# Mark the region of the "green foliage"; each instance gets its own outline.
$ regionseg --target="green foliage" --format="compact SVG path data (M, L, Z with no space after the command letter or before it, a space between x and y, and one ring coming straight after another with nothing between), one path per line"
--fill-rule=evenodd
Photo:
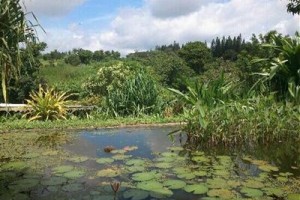
M188 66L192 69L197 73L199 74L204 71L204 67L207 61L211 60L211 53L209 49L206 45L205 43L199 42L190 42L186 44L178 51L179 56L183 59L184 59Z
M6 102L8 101L7 92L7 87L10 80L13 77L17 78L19 74L22 61L21 60L21 52L20 45L21 41L26 47L30 47L30 43L35 42L35 37L33 29L33 23L26 20L25 14L20 4L20 0L1 0L0 13L0 61L2 84L2 90L4 101ZM31 59L32 55L29 51L27 55Z
M87 93L87 95L93 96L91 95L105 96L111 91L122 87L126 79L128 79L132 76L134 76L136 70L140 67L137 63L131 62L112 61L114 62L109 62L103 66L98 70L97 74L90 76L86 82L82 86Z
M70 54L72 55L68 55L64 60L66 61L64 62L73 66L77 66L81 64L81 60L79 56L80 55L74 54Z
M29 112L24 115L26 116L30 116L30 121L33 120L43 120L66 119L66 117L67 111L65 107L68 102L66 99L70 96L65 93L66 92L56 92L53 88L49 88L43 89L41 85L40 84L39 89L37 92L32 92L30 95L31 100L26 100L28 105L32 107L31 108Z
M300 14L300 1L298 0L289 0L289 3L287 5L287 12L294 14L292 15L296 14Z
M262 62L266 63L261 73L258 74L263 76L259 81L263 83L268 81L270 84L270 90L273 91L278 92L279 96L283 97L287 97L288 92L288 88L289 82L294 82L295 86L299 86L300 84L300 37L298 33L297 33L294 39L290 38L284 38L275 35L271 35L271 39L272 43L266 44L262 46L269 48L273 50L277 56L269 58L259 59L253 61L256 62Z
M154 81L141 70L136 76L126 80L121 86L112 90L108 91L107 101L107 105L110 110L117 116L122 116L131 115L138 116L142 114L150 114L157 110L156 109L158 104L159 92Z

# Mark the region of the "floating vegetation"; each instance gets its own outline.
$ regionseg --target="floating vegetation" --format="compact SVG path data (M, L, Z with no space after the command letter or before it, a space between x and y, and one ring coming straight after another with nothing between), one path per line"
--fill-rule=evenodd
M98 157L93 154L89 156L83 152L75 153L69 150L59 148L59 146L52 147L22 148L22 153L12 153L13 157L10 158L8 153L5 154L5 162L0 162L0 199L91 199L112 200L116 199L129 200L160 199L201 199L206 200L225 199L274 199L299 200L300 190L299 172L295 169L291 170L284 169L271 160L271 162L254 156L240 155L219 155L215 152L195 151L178 146L168 147L166 151L156 152L150 155L140 156L141 147L124 145L122 149L114 149L109 154L95 150ZM122 183L118 190L115 196L110 184L115 182ZM296 161L290 165L299 167Z

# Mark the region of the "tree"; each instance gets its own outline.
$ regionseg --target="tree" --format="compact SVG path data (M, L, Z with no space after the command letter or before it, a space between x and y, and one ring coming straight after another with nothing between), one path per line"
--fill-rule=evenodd
M211 59L211 54L210 50L206 45L205 43L197 41L198 42L190 42L184 45L178 52L179 56L183 59L184 59L188 66L192 69L197 73L199 74L204 71L204 67L205 63Z
M287 5L287 12L294 14L292 15L296 14L300 14L300 0L289 0L289 3Z
M16 80L20 73L20 69L22 65L21 52L23 51L20 47L20 43L28 47L32 44L35 43L36 39L33 28L33 23L27 21L23 10L20 4L20 0L0 0L0 60L0 64L2 84L2 88L3 98L5 102L8 102L7 86L11 78L15 76ZM28 57L30 58L33 56L29 50L28 53Z
M79 49L78 52L79 60L80 58L81 63L86 64L90 64L91 61L93 56L93 52L89 50Z

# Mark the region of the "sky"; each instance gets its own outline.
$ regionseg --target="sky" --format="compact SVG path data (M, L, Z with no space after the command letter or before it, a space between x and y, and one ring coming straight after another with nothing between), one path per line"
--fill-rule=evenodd
M38 35L41 41L46 42L48 46L47 51L51 51L55 49L62 51L67 51L76 48L88 49L93 51L98 50L112 50L119 51L123 55L137 51L141 51L153 49L158 45L172 44L175 41L181 44L192 41L205 41L209 44L211 40L217 37L230 36L236 36L242 34L243 38L249 39L253 33L257 35L266 33L271 30L276 30L283 34L294 35L295 31L300 31L300 16L286 13L286 8L287 0L23 0L27 11L33 11L46 33L38 29Z

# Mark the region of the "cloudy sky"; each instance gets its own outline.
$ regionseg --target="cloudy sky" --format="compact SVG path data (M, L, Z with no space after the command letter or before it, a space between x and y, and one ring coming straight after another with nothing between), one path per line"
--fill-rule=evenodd
M284 34L294 35L295 31L300 30L300 17L286 13L286 8L287 0L24 0L26 5L27 11L33 11L38 18L40 23L46 31L46 35L39 30L39 36L41 41L45 41L48 45L48 51L55 49L62 51L70 50L74 48L81 48L93 50L103 49L106 50L118 50L124 55L131 52L145 50L154 49L156 45L170 44L175 41L181 44L191 41L205 41L210 42L213 38L225 36L242 34L244 38L249 38L253 34L265 33L270 30L276 30Z

